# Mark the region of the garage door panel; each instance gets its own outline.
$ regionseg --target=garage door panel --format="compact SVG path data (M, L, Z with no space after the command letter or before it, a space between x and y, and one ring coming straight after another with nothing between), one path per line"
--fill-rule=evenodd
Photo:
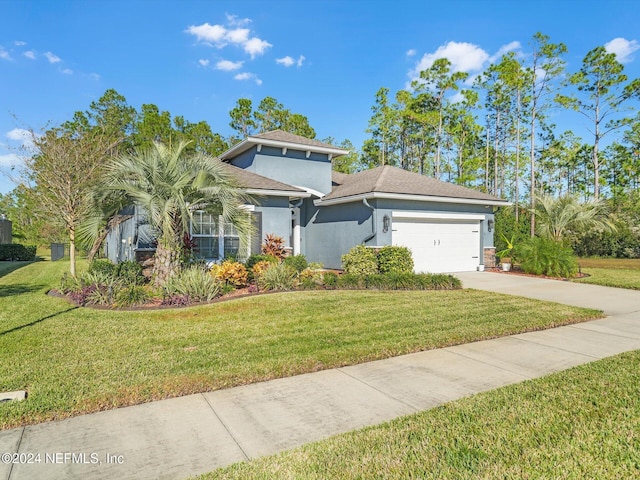
M479 221L468 221L417 219L394 219L392 233L393 244L405 246L412 250L416 272L428 272L435 273L451 271L466 271L475 270L479 263L480 235Z

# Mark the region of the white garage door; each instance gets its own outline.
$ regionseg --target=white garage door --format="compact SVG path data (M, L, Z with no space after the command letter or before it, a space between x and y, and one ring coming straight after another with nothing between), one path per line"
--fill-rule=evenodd
M433 273L471 271L476 270L480 262L480 220L402 218L393 217L392 238L393 245L407 246L411 250L413 255L415 271Z

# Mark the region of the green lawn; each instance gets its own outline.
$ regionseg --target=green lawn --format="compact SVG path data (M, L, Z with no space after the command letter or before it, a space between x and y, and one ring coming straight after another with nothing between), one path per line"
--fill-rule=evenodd
M0 277L1 277L30 263L32 262L22 261L18 262L18 261L14 262L6 261L0 261Z
M465 398L431 410L397 419L387 423L340 435L273 456L231 466L199 477L203 480L224 479L323 479L327 478L354 479L408 478L433 479L507 478L600 479L621 479L640 478L640 400L638 388L640 384L640 350L585 365L538 379Z
M607 286L640 290L640 259L620 259L598 258L581 258L579 262L582 272L591 276L574 280L577 282Z
M78 308L61 299L43 295L50 288L56 286L69 262L43 262L27 265L0 278L0 391L26 389L30 395L26 401L0 404L0 429L8 428L154 400L227 387L399 355L406 353L582 321L600 316L596 311L471 290L419 292L318 291L272 294L183 309L129 312Z

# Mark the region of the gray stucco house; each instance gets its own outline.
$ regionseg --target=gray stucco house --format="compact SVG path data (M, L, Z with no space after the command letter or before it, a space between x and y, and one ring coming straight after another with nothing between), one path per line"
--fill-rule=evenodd
M231 225L222 225L219 219L202 212L194 213L191 231L198 255L211 260L218 260L230 254L246 257L250 253L259 253L261 244L266 234L282 236L293 254L304 254L309 261L320 262L327 268L341 268L341 256L357 244L378 247L386 245L402 245L411 248L417 272L448 272L476 270L479 265L494 266L495 261L493 208L510 204L496 197L390 166L384 166L353 174L344 174L332 171L332 159L349 152L340 148L277 130L248 137L220 156L236 177L240 185L256 198L254 204L247 206L253 216L256 233L252 239L250 252L239 252L239 238ZM149 231L143 215L131 206L131 218L119 226L107 239L107 257L114 261L137 258L153 250L153 234Z

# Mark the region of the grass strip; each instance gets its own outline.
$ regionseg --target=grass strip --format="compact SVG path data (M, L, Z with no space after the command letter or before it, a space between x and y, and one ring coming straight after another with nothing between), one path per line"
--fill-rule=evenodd
M577 367L545 377L483 393L424 412L408 416L377 426L369 427L248 463L241 463L200 476L201 480L228 479L345 479L415 478L426 479L544 478L565 479L581 478L614 479L640 478L640 351L635 351Z
M577 282L612 287L640 290L640 269L626 268L606 268L588 267L581 270L591 276L573 280Z
M30 395L26 401L0 404L0 429L4 429L155 400L229 387L389 357L424 350L583 321L602 316L598 311L472 290L444 291L317 291L284 293L252 297L193 308L138 312L101 310L75 307L63 299L46 296L45 292L56 285L69 262L44 262L29 264L0 278L0 391L27 390Z

